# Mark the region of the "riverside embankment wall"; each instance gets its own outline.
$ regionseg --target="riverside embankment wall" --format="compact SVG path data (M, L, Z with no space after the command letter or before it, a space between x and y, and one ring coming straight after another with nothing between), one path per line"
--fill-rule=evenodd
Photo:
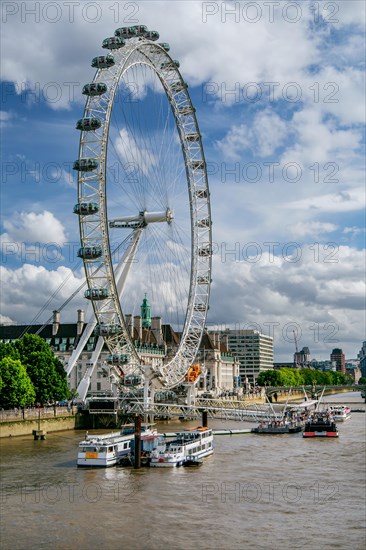
M23 419L8 421L2 421L0 424L0 438L19 436L28 435L32 435L33 430L37 430L40 429L48 433L59 431L83 428L83 418L78 415L68 415L66 416L61 416L46 418L42 418L39 424L38 418L27 419Z

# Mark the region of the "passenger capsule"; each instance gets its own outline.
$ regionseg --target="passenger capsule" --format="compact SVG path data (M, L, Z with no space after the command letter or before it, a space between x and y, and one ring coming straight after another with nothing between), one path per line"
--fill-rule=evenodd
M118 36L113 36L115 37L110 37L103 40L102 45L103 48L107 49L114 50L122 48L125 44L125 40L122 38Z
M126 39L133 38L131 37L137 36L137 32L134 27L124 27L116 29L114 35Z
M101 127L101 122L99 119L95 118L82 118L77 121L76 125L76 129L84 131L92 131L97 129Z
M194 142L199 141L200 137L200 134L196 133L191 133L186 135L186 140L190 142Z
M205 218L197 221L197 226L200 227L210 227L211 225L209 218Z
M107 55L105 56L100 56L93 58L91 65L91 66L95 68L102 69L111 67L115 64L114 57L111 55Z
M181 91L185 90L189 87L188 86L185 82L178 81L171 84L170 87L171 91L177 93Z
M107 85L104 83L99 82L97 83L90 83L83 86L82 93L84 95L95 97L93 96L99 96L103 94L107 91Z
M209 284L210 282L210 280L208 276L198 276L197 279L197 283L200 284Z
M86 299L93 300L103 300L107 298L108 298L109 294L108 289L104 288L90 288L92 289L88 289L84 292L84 296Z
M156 31L149 31L145 33L145 38L146 38L150 40L155 41L159 39L159 33Z
M93 246L89 246L81 247L78 251L77 256L80 258L87 260L93 260L98 258L102 256L102 250L101 246L95 245Z
M123 354L109 354L107 357L107 363L114 364L123 364L128 362L128 356Z
M206 246L201 248L198 250L198 255L202 257L207 257L211 255L211 250L210 246Z
M142 383L142 379L140 376L134 375L128 375L126 376L125 376L123 381L122 383L127 386L136 386L141 384Z
M104 336L109 336L117 334L121 332L121 326L117 324L97 324L95 328L95 332L97 335Z
M137 36L144 36L149 32L147 26L143 25L139 25L135 26L132 26L131 29L133 29L136 33Z
M195 191L195 196L200 199L206 199L208 197L208 193L206 189L199 189Z
M204 304L198 303L200 304L195 304L194 306L194 310L197 311L203 312L206 311L207 307L205 304Z
M195 108L194 108L191 106L185 106L178 109L178 113L183 116L185 116L193 114L195 112Z
M171 69L172 70L180 67L180 65L179 61L175 60L170 61L166 62L165 62L161 64L160 68L163 70L167 70Z
M74 206L73 213L80 215L89 215L97 213L99 209L98 204L94 202L84 202L82 203L78 203Z
M193 170L204 169L204 161L202 160L192 160L191 162L191 166Z
M73 165L73 169L78 171L85 172L92 171L96 169L98 167L99 163L97 159L93 158L82 158L80 159L75 161Z
M159 43L157 44L161 47L167 52L170 50L170 46L169 43Z

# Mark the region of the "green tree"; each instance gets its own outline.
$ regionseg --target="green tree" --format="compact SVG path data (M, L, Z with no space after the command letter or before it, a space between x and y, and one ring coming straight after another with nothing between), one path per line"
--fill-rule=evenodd
M362 376L362 378L361 376L358 382L359 385L365 385L366 383L366 377Z
M269 385L270 386L275 386L279 385L278 382L278 375L279 371L275 370L265 370L267 371L263 371L258 375L257 379L257 383L261 386Z
M69 394L67 383L66 373L60 361L54 354L50 347L41 337L31 334L25 334L22 338L16 341L15 345L19 353L21 361L24 365L35 388L37 402L43 403L52 400L59 400L68 398Z
M34 402L36 395L33 385L24 365L18 360L8 357L4 357L0 362L0 375L2 383L0 398L0 406L4 408L22 407L30 404Z
M4 358L5 357L9 357L13 359L17 360L21 359L18 351L14 345L13 343L4 343L0 342L0 360Z

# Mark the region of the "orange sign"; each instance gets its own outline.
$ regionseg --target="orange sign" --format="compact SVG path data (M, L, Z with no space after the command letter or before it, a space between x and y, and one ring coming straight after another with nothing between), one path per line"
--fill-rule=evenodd
M86 452L86 459L94 459L98 458L98 452Z

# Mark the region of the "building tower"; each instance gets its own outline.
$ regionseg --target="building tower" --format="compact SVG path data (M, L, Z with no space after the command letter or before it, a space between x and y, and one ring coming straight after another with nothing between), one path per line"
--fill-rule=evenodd
M151 328L151 307L145 293L145 296L141 305L141 310L142 328L149 329Z
M336 364L336 371L338 371L342 373L342 374L346 374L345 361L345 355L342 350L343 349L335 348L332 352L330 356L330 360L335 362Z
M358 354L358 358L360 362L359 367L361 370L361 375L364 377L366 377L366 341L364 341L362 345L362 347L359 353Z
M260 333L256 330L236 330L228 329L224 334L228 338L229 348L233 354L237 357L240 363L239 372L243 386L247 381L254 384L261 371L271 369L273 369L273 338L269 336Z

